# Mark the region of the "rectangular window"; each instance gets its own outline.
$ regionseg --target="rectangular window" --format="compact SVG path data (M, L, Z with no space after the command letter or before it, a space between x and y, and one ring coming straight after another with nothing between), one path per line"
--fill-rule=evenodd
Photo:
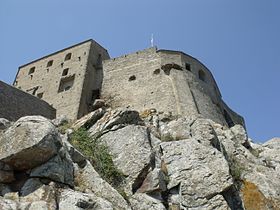
M73 76L66 77L61 79L60 82L59 88L58 92L62 92L70 90L73 87L74 83L75 75L71 75Z
M189 63L185 63L185 66L186 70L191 71L191 65Z

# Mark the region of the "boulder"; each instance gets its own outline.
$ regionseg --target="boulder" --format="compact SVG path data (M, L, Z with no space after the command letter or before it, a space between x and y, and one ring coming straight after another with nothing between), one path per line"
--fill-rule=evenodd
M76 130L82 127L87 128L87 129L91 127L93 125L105 114L105 110L101 108L98 109L84 116L76 121L72 126L73 129Z
M115 130L126 125L131 124L139 124L141 121L140 117L138 112L133 110L119 108L115 110L108 110L103 117L96 122L89 130L90 135L92 136L96 136L102 135L100 134L109 130Z
M161 143L162 153L162 159L166 167L169 179L168 185L167 186L170 191L173 191L172 195L180 195L181 205L191 208L193 207L205 205L208 201L212 197L223 192L233 184L231 176L229 173L229 169L228 164L222 153L213 147L203 145L193 138L191 139L178 141L166 142Z
M119 194L117 190L113 188L113 187L100 177L100 176L95 170L88 160L86 164L83 168L78 167L78 165L76 165L75 170L75 189L82 191L85 191L90 192L101 198L105 199L111 203L112 203L115 209L123 210L127 210L130 209L125 199Z
M50 120L40 116L29 116L21 118L17 121L0 136L0 161L11 166L15 170L21 170L30 169L39 165L47 161L57 153L61 146L61 140L55 127Z
M93 194L89 194L75 191L68 189L63 189L61 193L58 205L58 209L67 210L80 210L80 209L109 210L118 209L109 202L102 198L98 197Z
M57 118L52 120L52 123L57 127L61 126L65 124L69 123L69 119L64 115L62 115L58 117Z
M4 130L11 126L11 122L8 120L4 118L0 118L0 130Z
M161 201L146 194L140 193L136 193L131 197L130 201L132 209L143 210L166 210L165 206L163 205L162 201Z
M72 187L74 186L74 179L73 175L74 171L72 162L68 154L63 157L62 158L59 154L55 156L45 163L31 170L30 177L43 178L68 185Z
M101 143L105 143L108 147L112 155L114 163L119 170L125 175L126 179L126 193L130 194L136 191L141 185L147 175L155 163L153 163L154 159L154 155L152 145L155 145L157 140L159 144L161 142L155 138L151 138L145 127L141 126L131 125L126 126L126 127L113 131L106 133L99 139Z

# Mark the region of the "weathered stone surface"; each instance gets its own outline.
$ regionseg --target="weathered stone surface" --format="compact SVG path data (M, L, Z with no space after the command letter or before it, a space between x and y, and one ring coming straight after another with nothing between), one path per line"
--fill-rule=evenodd
M212 209L219 210L231 210L227 203L223 197L222 195L216 195L210 199L203 205L196 207L192 207L187 209L190 210L214 210Z
M169 177L168 189L179 188L177 193L181 192L182 200L181 198L182 204L180 205L191 207L200 206L206 204L207 200L217 194L222 192L226 189L231 186L233 182L229 173L229 168L227 162L224 157L223 154L213 147L207 147L193 139L179 141L167 142L161 143L163 154L162 159L166 165Z
M69 156L70 155L66 153L64 157L62 157L59 155L57 155L49 160L49 161L31 170L30 177L37 177L44 178L57 182L66 184L73 187L74 185L74 179L73 175L74 171L72 162Z
M10 187L6 184L0 184L0 196L4 196L6 193L10 193L11 191Z
M14 181L15 177L14 179L14 173L15 172L11 171L0 170L0 183L9 183L13 181Z
M112 154L114 163L118 169L120 169L126 177L126 183L127 181L126 189L126 193L130 194L138 189L154 163L152 163L153 156L151 139L145 127L132 125L129 125L125 127L117 130L113 132L109 132L103 135L100 139L100 141L106 143L109 149Z
M160 200L154 198L146 194L140 193L136 193L131 197L130 201L132 209L143 210L148 210L146 209L153 210L166 210L165 206L163 204Z
M32 168L41 164L45 162L50 158L56 154L58 150L61 146L61 141L56 129L52 123L44 117L38 116L30 116L21 118L16 122L0 136L0 160L5 163L11 166L17 170L22 170Z
M23 203L30 203L32 207L31 209L56 209L56 190L53 182L48 185L45 185L40 183L39 179L29 179L25 184L25 185L22 190L21 193L23 193L21 197L20 198L20 202Z
M59 116L55 119L52 120L52 122L55 126L59 127L57 126L63 126L61 125L69 123L69 119L64 115L60 115L62 116Z
M39 178L31 178L27 180L22 187L20 191L20 193L22 196L26 196L32 193L44 185L40 180Z
M84 116L75 122L72 126L73 129L76 130L82 127L89 128L97 122L105 113L105 109L100 108Z
M98 109L106 106L105 100L101 99L95 99L95 101L93 103L92 108L93 110L97 110Z
M124 109L118 108L120 109L110 110L104 114L105 115L99 120L89 129L89 133L93 136L94 135L98 135L103 132L110 130L114 130L118 128L122 127L128 124L138 124L141 120L138 112L133 110L128 109Z
M142 193L162 192L166 191L167 189L166 183L165 181L165 177L163 173L160 169L156 168L155 169L148 173L139 189L138 188L137 192Z
M82 209L95 210L109 210L118 209L109 202L104 199L98 197L93 194L82 193L68 189L66 189L61 192L58 208L64 210L78 210Z
M0 130L4 130L8 128L11 124L12 123L8 120L4 118L0 118Z
M160 123L160 128L161 138L163 141L167 141L178 140L187 139L191 137L191 129L190 124L192 123L190 119L180 118L179 119L173 120L167 123Z
M62 140L64 147L67 151L71 158L73 162L78 164L81 168L82 167L86 165L86 157L80 152L71 145L68 141L68 136L66 133L63 137L62 135Z
M85 168L79 168L76 164L75 171L75 180L76 188L80 190L81 191L89 191L93 193L97 196L104 199L108 200L116 209L125 210L130 209L125 199L118 193L116 189L115 189L104 180L103 180L90 163L88 160L87 163L84 167Z
M3 210L18 210L17 205L18 207L18 203L9 199L7 199L0 197L0 209Z

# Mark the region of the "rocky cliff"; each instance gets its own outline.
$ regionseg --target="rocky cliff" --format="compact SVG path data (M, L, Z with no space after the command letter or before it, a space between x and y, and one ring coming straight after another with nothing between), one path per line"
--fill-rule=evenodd
M212 209L253 210L280 209L280 139L275 138L263 144L254 144L247 136L246 132L242 126L236 125L229 129L210 120L199 117L178 117L150 110L141 113L127 109L110 109L100 108L76 122L72 123L66 119L62 118L51 121L39 116L29 116L21 118L15 122L10 122L4 119L0 119L0 209L10 210L60 209L64 210L85 209L108 210L167 210L208 210Z

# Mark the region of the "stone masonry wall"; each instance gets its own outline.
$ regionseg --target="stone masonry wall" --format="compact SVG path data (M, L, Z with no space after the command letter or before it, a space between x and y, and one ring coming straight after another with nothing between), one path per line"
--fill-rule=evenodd
M95 53L102 55L108 53L105 49L92 40L89 40L65 49L52 54L20 67L14 84L17 87L31 94L41 98L53 106L57 111L57 116L65 115L70 119L76 119L87 113L88 113L88 100L91 89L88 82L84 79L92 76L94 70L92 64L88 61L93 57L89 55L92 46L94 46ZM31 68L35 68L33 73ZM100 80L98 84L102 84ZM67 55L70 55L67 60ZM49 62L52 62L50 66ZM106 58L108 57L102 56Z
M0 118L5 118L12 121L16 121L18 119L23 116L32 115L41 115L50 119L51 119L55 118L56 114L56 110L47 103L46 102L35 97L5 83L1 81L0 82Z
M110 101L112 107L124 106L133 108L140 111L155 108L159 111L170 112L174 115L202 115L217 122L225 125L229 125L224 114L224 109L228 114L234 123L244 123L242 118L227 107L223 101L217 85L210 71L201 63L196 59L182 52L166 50L156 50L156 48L151 48L145 50L116 58L103 62L104 74L102 89L102 97Z
M151 48L141 51L109 60L103 62L104 75L102 87L102 98L106 99L110 102L112 107L124 106L133 108L140 111L155 108L159 111L167 111L176 112L176 108L175 97L173 93L173 89L168 77L160 70L161 64L161 60L159 56L156 52L156 48Z

